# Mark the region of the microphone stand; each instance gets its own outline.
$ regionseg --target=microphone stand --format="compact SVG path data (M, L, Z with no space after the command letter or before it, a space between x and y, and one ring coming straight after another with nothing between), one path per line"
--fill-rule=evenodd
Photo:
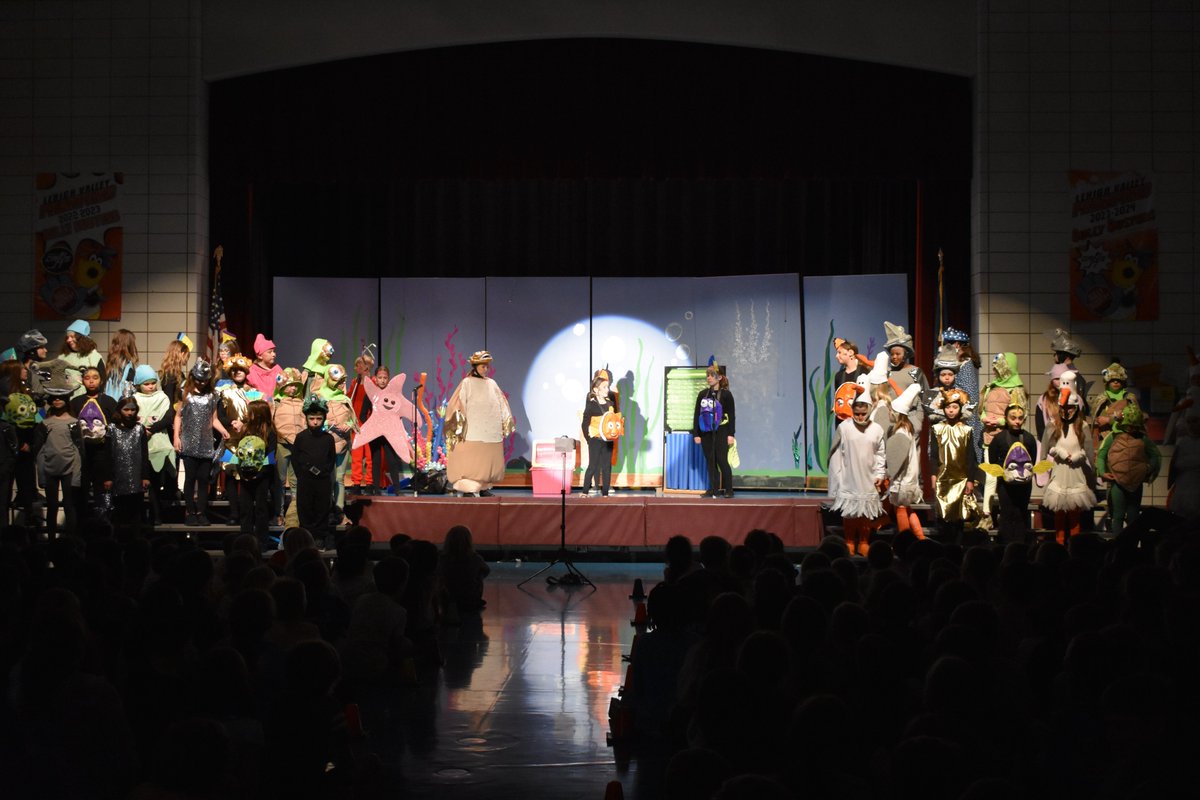
M412 414L413 446L414 450L410 466L412 473L411 483L412 493L414 497L420 496L417 486L417 469L416 464L417 458L416 449L418 445L417 411L416 406L417 394L421 386L411 389L413 410Z
M539 570L518 584L518 588L559 564L563 565L568 573L561 578L548 577L546 581L552 585L563 586L580 586L586 584L595 590L596 586L575 566L565 546L566 526L565 510L566 511L565 499L567 492L567 451L560 453L562 460L562 478L560 486L560 547L556 556L547 566Z

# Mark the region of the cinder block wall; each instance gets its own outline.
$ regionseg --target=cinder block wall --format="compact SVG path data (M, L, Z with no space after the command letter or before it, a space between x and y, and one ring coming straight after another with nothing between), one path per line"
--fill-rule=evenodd
M1052 358L1044 331L1056 327L1070 329L1086 352L1077 362L1088 379L1099 382L1099 372L1117 355L1128 368L1159 362L1163 379L1181 389L1187 385L1185 344L1200 346L1200 327L1197 323L1197 253L1200 231L1200 9L1193 0L979 0L973 204L972 299L976 339L985 360L998 351L1017 353L1027 387L1038 394L1045 389ZM1105 171L1139 170L1153 177L1160 243L1160 317L1154 322L1072 323L1069 318L1068 256L1071 243L1071 199L1067 174L1071 169ZM1165 470L1147 497L1152 503L1166 500Z
M123 327L135 332L143 360L157 367L167 342L182 330L196 339L205 326L208 259L207 96L200 63L200 0L6 0L0 3L0 251L0 340L6 348L26 329L39 326L56 349L68 322L35 321L32 317L33 230L35 226L34 177L37 172L124 172L122 204L125 249L121 320L92 323L93 337L105 353L112 333Z

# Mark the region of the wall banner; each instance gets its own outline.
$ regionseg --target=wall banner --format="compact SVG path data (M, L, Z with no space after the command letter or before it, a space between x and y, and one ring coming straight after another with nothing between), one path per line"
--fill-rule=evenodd
M120 209L120 190L123 180L123 173L38 173L35 186L36 215L35 219L34 314L36 320L86 319L95 320L119 320L121 316L121 269L123 258L123 226Z
M1157 320L1159 312L1158 262L1158 231L1155 215L1152 177L1139 172L1097 172L1076 170L1069 173L1072 201L1072 237L1070 257L1070 285L1071 319L1077 321Z

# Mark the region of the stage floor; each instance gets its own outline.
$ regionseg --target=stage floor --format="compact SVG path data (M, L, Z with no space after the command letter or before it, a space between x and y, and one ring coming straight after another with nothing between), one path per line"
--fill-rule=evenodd
M566 543L569 548L661 548L672 535L684 534L696 545L704 536L717 535L739 545L748 531L759 528L776 533L788 548L816 547L823 533L820 505L828 499L822 495L814 496L742 493L733 498L702 498L697 495L658 495L648 492L626 492L605 498L574 495L566 497ZM461 524L470 527L476 547L491 549L559 546L562 517L561 497L541 498L526 492L501 491L491 498L440 496L348 497L366 503L360 522L371 530L375 541L385 542L397 532L441 544L449 527Z

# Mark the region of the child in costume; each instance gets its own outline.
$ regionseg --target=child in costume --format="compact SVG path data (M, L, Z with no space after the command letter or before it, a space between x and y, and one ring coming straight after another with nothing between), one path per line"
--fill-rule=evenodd
M40 421L38 405L29 394L15 393L9 395L4 406L3 414L5 421L13 426L17 443L16 459L14 467L14 479L17 491L11 506L22 510L28 519L32 519L33 505L37 492L36 460L33 450L36 427Z
M1075 373L1067 371L1060 378L1059 414L1048 427L1042 442L1043 450L1054 464L1042 500L1044 506L1054 513L1056 540L1065 545L1067 537L1076 535L1081 529L1080 519L1084 512L1090 512L1095 503L1090 472L1094 459L1091 431L1082 411L1083 402L1075 388Z
M327 402L327 429L335 438L336 461L333 478L333 500L335 516L340 516L345 503L345 477L350 465L350 452L353 436L359 429L359 422L350 399L344 392L348 376L343 365L330 363L326 368L325 381L318 394Z
M584 439L587 443L589 460L582 487L583 496L591 496L594 482L601 496L608 497L611 486L612 458L615 441L605 429L604 420L606 415L618 413L610 389L610 382L606 372L593 377L590 390L585 402L581 427Z
M885 346L888 356L886 365L887 369L887 380L896 397L900 396L908 386L915 383L919 385L922 393L929 389L928 380L923 371L912 363L915 359L912 336L901 326L885 321L884 325L888 337ZM924 425L924 410L921 404L915 404L908 416L913 426L915 435L919 436Z
M229 439L229 433L217 416L219 397L212 392L213 372L211 365L203 360L198 360L191 370L183 391L184 396L177 410L173 430L173 444L182 457L184 473L185 524L203 526L210 525L207 515L208 492L213 460L216 453L213 432L217 431L222 440Z
M992 363L993 380L986 385L981 393L980 415L982 419L982 443L984 461L988 459L991 443L995 437L1006 425L1006 410L1014 404L1026 408L1029 404L1020 374L1017 356L1012 351L995 354ZM996 478L989 473L985 473L983 501L983 515L991 520L993 511L992 506L996 491Z
M910 507L923 501L918 438L915 434L908 415L912 405L917 403L921 393L921 387L914 382L901 395L890 403L892 414L892 426L886 442L887 472L889 481L888 500L891 505L897 531L911 530L918 539L925 538L918 514Z
M77 387L61 362L49 362L57 366L41 385L48 398L47 415L35 430L33 448L39 481L44 489L47 502L46 531L51 538L57 533L57 519L60 502L64 511L66 532L73 533L76 527L77 495L81 480L82 468L80 429L75 418L70 415L68 398Z
M372 480L369 494L382 494L385 488L382 474L385 467L391 487L399 487L400 471L403 461L386 437L381 435L370 440L366 445L369 449L371 460ZM365 387L370 396L365 402L369 409L368 417L375 415L375 403L382 398L381 392L387 389L391 379L389 369L381 364L375 371L373 379L374 387ZM361 418L365 422L367 418Z
M249 402L243 432L235 452L236 465L232 473L239 484L237 495L240 527L241 532L254 534L264 548L268 546L268 529L275 509L271 499L272 489L275 484L275 457L277 446L277 438L272 425L270 405L264 400L256 399Z
M305 387L304 396L307 397L319 391L324 383L324 378L327 366L330 362L334 353L333 345L324 339L318 338L313 340L308 358L303 366L305 378Z
M19 451L19 445L15 426L7 420L6 416L0 416L0 520L7 522L9 518L8 513L13 495L13 487ZM0 396L0 408L6 407L10 396Z
M1046 333L1050 340L1055 365L1062 364L1066 370L1076 374L1077 393L1082 404L1081 409L1086 418L1088 414L1091 398L1088 390L1089 384L1077 368L1074 360L1082 355L1082 348L1065 330L1056 328Z
M327 404L319 395L311 394L305 401L303 409L307 426L296 435L292 447L292 460L297 481L296 498L299 524L313 535L315 541L322 542L327 547L332 546L332 537L329 525L329 515L332 497L332 477L336 462L335 441L333 435L324 430L327 414Z
M1115 422L1120 419L1126 407L1130 405L1137 406L1138 402L1135 394L1127 388L1129 375L1119 362L1114 362L1100 372L1104 383L1104 393L1089 399L1090 406L1094 409L1092 424L1094 438L1097 443L1110 433Z
M979 408L980 396L979 371L981 364L980 358L972 346L969 334L951 326L942 331L942 342L952 349L958 361L954 385L967 393L971 409ZM963 415L974 432L977 459L983 461L982 444L982 422L980 415L972 413Z
M70 402L70 414L79 422L82 445L82 466L80 506L79 511L92 506L101 513L107 511L109 498L103 487L105 469L102 463L106 457L106 440L109 423L115 419L117 410L115 401L102 391L102 371L96 367L87 366L82 369L83 394L73 396Z
M943 346L935 357L932 373L934 381L934 386L923 393L923 401L926 407L927 417L932 424L946 420L941 408L945 391L955 388L960 365L956 354L953 349L947 346Z
M75 320L68 327L58 357L68 365L68 375L76 385L72 398L82 393L82 370L86 367L95 367L100 370L102 383L103 381L104 359L97 350L95 341L91 337L91 326L86 320Z
M138 352L135 334L126 329L119 329L112 337L108 354L104 364L105 382L103 392L115 401L122 399L127 393L127 389L132 386L134 375L138 362Z
M471 370L458 386L449 401L446 412L447 478L455 490L464 495L491 496L490 488L503 479L505 467L503 441L516 427L507 399L490 375L493 358L489 352L480 350L472 354L469 361Z
M174 427L175 410L169 397L161 390L157 374L149 365L142 364L135 371L134 382L137 392L134 396L138 406L138 421L146 431L148 457L150 465L150 497L153 519L156 525L161 519L162 512L167 503L174 498L177 485L177 456L171 437Z
M104 484L105 491L110 492L113 499L113 523L137 526L142 520L143 493L150 488L152 471L148 451L148 438L145 427L138 423L139 404L136 398L130 395L117 402L117 413L115 419L110 423L106 443L107 472Z
M375 368L375 358L372 350L375 345L368 345L356 359L354 364L355 376L350 382L346 391L360 425L366 422L372 410L370 395L374 388L372 384L372 374ZM372 466L371 447L367 444L358 445L352 440L350 478L350 485L361 490L368 490L371 484Z
M1200 415L1185 415L1182 423L1184 430L1179 432L1174 450L1172 454L1168 476L1169 489L1168 498L1168 510L1195 524L1200 521Z
M736 419L734 397L729 389L729 381L715 361L706 368L707 387L698 394L695 407L692 432L694 442L702 445L709 474L708 488L703 497L733 497L732 470L729 460L729 449L735 442L735 423Z
M187 365L193 345L191 339L184 333L180 332L175 339L168 343L158 371L160 378L160 387L173 405L182 399L182 388L187 378Z
M853 414L852 409L858 397L868 391L865 379L865 374L860 374L861 382L847 382L839 385L835 393L834 403L832 408L836 422L831 442L828 463L827 491L830 498L837 497L841 459L834 459L833 454L837 448L838 440L838 429L841 423L851 419Z
M214 388L221 388L230 378L226 366L232 358L241 354L240 345L236 337L228 331L222 330L220 334L220 340L214 365Z
M866 363L866 359L859 355L859 349L856 343L836 337L833 341L835 349L835 359L841 366L835 375L834 386L840 387L846 383L856 383L860 375L863 375L870 366Z
M838 426L834 447L830 455L831 464L837 458L837 493L833 497L832 509L841 513L847 543L853 555L866 555L870 534L883 510L880 494L883 490L886 478L886 457L885 434L882 428L870 419L871 405L862 394L853 402L851 418Z
M1155 481L1162 463L1157 446L1146 434L1144 414L1136 403L1125 405L1120 418L1114 421L1111 432L1105 437L1096 455L1096 471L1108 481L1108 506L1111 517L1111 532L1118 535L1126 523L1133 524L1139 516L1144 484Z
M218 419L229 433L221 457L222 466L227 476L230 471L237 445L241 438L250 400L261 399L261 394L247 382L252 363L245 355L235 354L224 363L225 380L217 383L215 390L220 399L217 408ZM220 479L224 482L224 494L235 510L240 506L237 493L240 485L235 478L231 480Z
M1026 416L1024 406L1012 405L1005 411L1006 427L995 435L990 443L987 463L981 464L981 469L998 479L996 493L999 503L999 518L998 535L1003 542L1026 542L1030 534L1028 507L1032 492L1034 474L1047 472L1053 464L1047 461L1033 461L1039 447L1036 438L1024 428Z
M254 344L255 357L247 377L247 383L257 391L261 398L268 399L272 397L276 388L278 376L282 373L282 369L276 362L276 344L260 333L256 337Z
M294 499L296 483L291 454L295 436L306 426L303 409L304 401L302 395L304 379L299 369L287 368L281 374L275 393L272 420L276 441L277 502L275 507L277 520L284 515L284 506L287 506L286 524L293 526L298 525L297 509ZM289 504L285 501L284 486L290 489L293 501Z
M974 494L979 471L975 453L972 428L965 422L964 409L969 403L969 397L963 390L955 388L944 392L941 405L945 420L932 426L929 444L930 465L935 475L935 496L934 509L944 536L961 541L967 516L967 496Z

